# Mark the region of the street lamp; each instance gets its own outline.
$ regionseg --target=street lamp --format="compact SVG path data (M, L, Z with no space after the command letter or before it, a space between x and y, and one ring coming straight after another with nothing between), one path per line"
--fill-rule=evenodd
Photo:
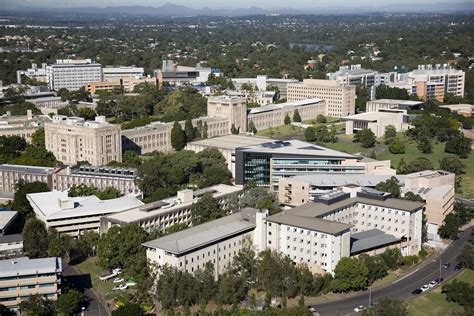
M82 316L86 315L85 314L85 307L83 306L81 310L82 310L81 315Z

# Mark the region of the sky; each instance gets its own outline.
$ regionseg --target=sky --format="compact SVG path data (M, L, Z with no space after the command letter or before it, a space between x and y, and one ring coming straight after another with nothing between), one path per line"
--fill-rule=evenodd
M283 0L198 0L136 0L132 1L128 0L64 0L60 1L54 0L0 0L0 7L2 3L11 8L19 5L31 7L53 7L57 8L94 6L92 7L121 6L140 5L158 7L168 2L170 3L184 5L193 8L198 8L209 7L218 9L243 8L247 8L253 6L270 9L275 8L292 8L296 9L340 6L341 7L350 7L365 6L376 7L393 4L397 5L424 4L431 4L443 2L450 2L450 0L420 0L415 1L411 0L315 0L297 0L295 1ZM464 2L467 0L451 0L457 2Z

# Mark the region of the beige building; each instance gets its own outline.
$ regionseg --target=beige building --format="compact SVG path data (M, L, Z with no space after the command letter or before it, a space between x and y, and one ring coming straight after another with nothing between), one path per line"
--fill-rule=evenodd
M391 99L380 99L376 100L368 101L366 105L366 112L378 112L379 110L388 109L388 110L393 109L400 109L404 110L413 109L420 109L424 104L424 102L418 101L401 100Z
M5 137L18 136L23 138L29 143L31 143L32 135L39 129L43 127L45 123L51 121L50 117L46 115L33 115L31 110L27 110L27 115L17 116L11 116L9 111L7 114L0 117L0 136L7 136Z
M96 117L95 121L85 121L81 118L61 116L54 116L52 123L45 123L45 137L46 149L52 152L59 161L69 165L73 165L80 161L87 161L95 166L105 165L112 161L122 162L122 151L120 131L120 126L111 124L105 121L105 117L101 116Z
M19 258L0 260L0 293L0 304L15 311L18 311L18 307L21 302L34 294L38 294L52 301L56 300L61 292L61 285L62 265L61 258L57 257L52 257L36 259L30 259L26 257Z
M33 182L37 181L46 183L51 188L53 184L53 175L55 171L55 168L41 167L20 165L16 165L2 164L0 167L0 192L4 192L13 193L16 191L15 187L20 180L23 180L27 182Z
M236 128L240 128L241 133L247 131L247 114L246 99L242 97L227 96L223 95L224 96L220 96L212 97L208 98L207 107L207 115L210 117L214 117L227 118L229 121L229 133L233 123Z
M123 88L125 92L132 92L137 84L146 84L157 85L157 78L144 78L126 77L122 77L124 78L117 79L113 81L108 81L94 82L86 83L85 87L86 91L90 92L90 93L94 94L99 91L113 91L114 89L118 89Z
M447 108L451 110L453 112L455 112L466 117L469 117L473 115L474 109L474 105L468 104L452 104L448 105L442 105L439 107L443 108Z
M169 152L174 150L171 144L171 131L174 124L173 122L164 123L162 122L154 122L145 126L126 130L122 130L122 147L124 151L131 150L140 154L150 153L155 151L160 152ZM200 117L202 118L192 120L194 127L202 126L202 130L206 129L208 139L209 138L229 134L230 127L228 118L212 117ZM184 129L185 121L181 121L180 123Z
M305 79L303 82L295 83L288 83L288 101L293 101L316 98L323 99L326 103L326 109L325 116L342 117L354 114L355 110L356 87L353 85L343 85L340 81L334 80Z
M390 125L394 127L397 132L404 132L410 128L410 116L408 115L406 110L394 109L379 109L378 111L362 113L344 117L343 120L346 121L345 133L348 135L354 134L363 129L370 129L377 138L383 137L386 127Z

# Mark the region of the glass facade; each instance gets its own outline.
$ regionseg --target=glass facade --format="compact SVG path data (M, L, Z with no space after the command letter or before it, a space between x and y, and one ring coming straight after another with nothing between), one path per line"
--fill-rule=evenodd
M244 184L250 181L254 181L258 186L270 186L270 165L271 155L262 154L254 153L244 153Z

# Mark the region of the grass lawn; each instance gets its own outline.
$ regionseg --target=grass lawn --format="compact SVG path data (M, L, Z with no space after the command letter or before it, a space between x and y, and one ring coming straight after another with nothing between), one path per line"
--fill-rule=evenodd
M430 292L426 294L410 300L408 302L408 307L409 315L418 316L418 315L435 316L442 316L448 314L448 312L452 310L462 312L463 308L456 303L446 301L445 296L441 292L441 287L437 287L437 288ZM465 269L457 275L451 280L457 279L474 285L474 270Z
M301 139L301 137L304 137L304 130L301 128L291 125L283 125L281 126L275 127L263 130L257 132L257 135L260 136L274 138L296 138Z

